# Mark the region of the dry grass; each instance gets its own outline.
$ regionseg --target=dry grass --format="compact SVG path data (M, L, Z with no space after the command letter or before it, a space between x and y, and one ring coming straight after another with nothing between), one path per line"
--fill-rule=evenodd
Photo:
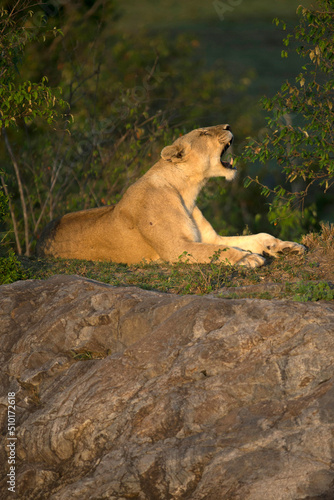
M326 251L334 249L334 224L330 223L326 223L322 222L321 225L321 229L319 233L310 233L302 237L302 244L308 247L309 250L313 250L317 248L320 249L326 250Z

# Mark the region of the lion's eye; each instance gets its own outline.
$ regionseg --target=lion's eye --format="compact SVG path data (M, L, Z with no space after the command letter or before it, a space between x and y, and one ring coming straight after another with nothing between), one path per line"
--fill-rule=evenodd
M205 135L212 136L210 135L213 135L208 132L203 130L204 131L200 131L200 136Z

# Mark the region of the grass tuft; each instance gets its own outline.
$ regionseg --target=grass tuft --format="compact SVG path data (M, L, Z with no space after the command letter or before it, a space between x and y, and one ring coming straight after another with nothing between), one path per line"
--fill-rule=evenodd
M334 248L334 224L330 223L321 222L320 224L321 228L319 233L310 233L302 237L302 243L306 246L311 250L315 249L315 248L319 247L326 250Z

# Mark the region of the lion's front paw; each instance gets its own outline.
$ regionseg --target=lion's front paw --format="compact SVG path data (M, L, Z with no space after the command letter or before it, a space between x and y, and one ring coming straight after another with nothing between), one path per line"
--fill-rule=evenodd
M293 242L285 241L283 241L282 244L282 253L287 253L298 254L300 255L306 252L306 248L304 245Z
M265 263L265 258L257 254L247 254L247 255L237 262L237 264L243 266L251 268L262 267Z
M273 245L268 245L264 251L264 253L267 253L272 256L277 256L281 254L290 254L301 255L306 251L306 247L303 245L294 242L277 240L276 241Z

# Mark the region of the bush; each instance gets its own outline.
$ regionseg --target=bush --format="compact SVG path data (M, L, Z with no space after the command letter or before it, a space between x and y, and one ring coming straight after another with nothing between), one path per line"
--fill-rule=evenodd
M334 81L333 76L334 44L333 1L319 0L317 8L307 9L301 6L298 8L299 22L292 33L288 34L284 41L286 47L292 44L300 55L306 60L301 72L293 84L287 81L273 98L262 98L263 108L272 113L268 119L268 131L260 141L250 140L241 157L243 161L253 162L257 161L271 167L278 165L284 175L284 183L274 187L265 184L257 177L248 177L245 182L245 187L254 182L261 186L261 193L270 199L271 218L274 223L281 219L282 208L291 210L315 203L310 193L316 193L320 190L327 194L334 184L334 160L333 97ZM288 57L288 50L282 50L282 57ZM283 29L287 28L283 22ZM280 22L276 19L276 25Z
M54 122L59 113L59 106L63 107L66 103L60 98L61 89L51 89L45 76L41 78L39 82L32 82L28 80L22 80L19 68L23 61L27 46L37 41L45 40L48 35L56 36L62 32L55 28L48 30L45 26L43 18L38 17L38 23L32 24L35 15L41 12L41 6L30 0L24 0L6 8L0 6L0 46L1 50L0 69L1 84L0 89L0 132L3 138L10 162L10 167L4 164L4 168L7 172L6 179L2 172L1 177L2 189L11 194L11 198L15 199L15 191L17 191L19 202L10 207L10 213L13 233L15 237L17 250L21 255L20 230L24 233L25 254L29 256L31 240L31 224L29 220L29 202L35 203L31 199L25 181L25 177L20 164L14 152L18 148L13 148L7 132L9 128L21 128L27 130L28 125L40 119L50 125Z
M321 300L334 300L334 290L331 289L328 283L324 282L314 283L310 282L306 283L302 282L287 285L286 290L294 294L293 300L300 302L316 301Z
M18 280L27 279L27 276L21 266L21 264L13 250L9 250L8 256L4 257L0 257L0 285L7 284L14 282Z

